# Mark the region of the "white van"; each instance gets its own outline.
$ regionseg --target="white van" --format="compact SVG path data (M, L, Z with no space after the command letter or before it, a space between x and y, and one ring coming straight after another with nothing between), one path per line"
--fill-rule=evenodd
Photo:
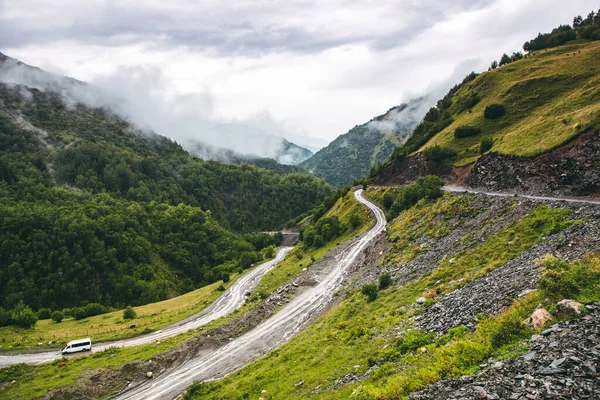
M63 355L65 354L91 350L92 346L91 338L87 338L78 340L70 341L61 352Z

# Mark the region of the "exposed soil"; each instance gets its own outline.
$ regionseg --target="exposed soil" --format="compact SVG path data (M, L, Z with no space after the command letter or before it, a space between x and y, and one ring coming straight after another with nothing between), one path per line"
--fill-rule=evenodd
M549 196L577 196L600 197L600 131L590 131L579 136L568 143L535 157L527 158L503 155L496 153L489 153L481 157L474 166L469 176L465 179L465 183L472 188L495 192L512 191L534 195Z
M431 161L421 154L417 154L398 162L393 163L383 168L385 169L370 181L375 185L404 185L412 183L422 176L429 175L436 175L442 177L448 182L455 182L457 177L452 167L446 164Z

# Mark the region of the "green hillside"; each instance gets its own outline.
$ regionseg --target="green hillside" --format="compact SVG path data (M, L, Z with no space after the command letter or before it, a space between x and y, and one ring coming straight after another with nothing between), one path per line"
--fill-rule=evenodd
M134 126L104 109L92 109L82 105L67 105L59 95L25 87L0 85L0 267L0 306L10 310L22 301L33 309L48 307L54 310L96 303L118 307L143 304L168 298L222 279L231 272L247 268L262 257L261 249L277 241L264 235L249 232L279 229L287 221L316 207L334 192L326 183L303 171L283 175L248 164L232 165L204 161L191 156L176 143L160 135L143 133ZM91 305L87 313L103 312L105 308ZM0 307L0 324L9 323Z
M366 176L372 168L384 163L388 159L395 147L404 144L419 118L418 110L425 100L421 98L391 109L386 113L364 124L356 126L346 133L339 136L327 146L320 150L307 160L300 164L300 166L331 184L338 187L350 184L356 179Z
M481 74L460 88L452 98L452 105L447 109L453 121L418 151L437 145L452 148L457 154L453 161L454 165L464 165L474 162L480 155L480 143L485 136L494 140L492 150L503 154L530 156L549 150L567 141L576 135L592 128L600 128L600 63L600 42L581 42L531 53L522 59ZM507 113L498 119L487 119L484 115L485 108L493 104L503 104ZM455 137L456 128L467 125L479 129L480 133L470 137L462 138ZM480 101L467 111L460 106L474 96L480 97Z

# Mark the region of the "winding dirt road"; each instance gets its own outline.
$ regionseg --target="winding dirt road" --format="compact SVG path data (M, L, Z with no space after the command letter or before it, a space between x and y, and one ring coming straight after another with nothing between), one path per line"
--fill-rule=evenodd
M162 340L199 327L228 314L240 307L245 302L245 293L254 290L262 277L276 265L281 262L293 247L283 247L278 250L275 258L258 266L241 277L213 303L200 312L161 330L134 338L102 343L93 346L92 352L97 352L105 350L110 347L129 347L144 344L152 343L158 340ZM37 364L49 362L62 357L59 351L48 351L50 352L27 353L8 355L0 355L0 368L10 365L22 363Z
M454 193L464 193L481 194L493 197L519 197L527 199L545 201L562 201L574 203L596 204L600 204L600 200L586 199L582 198L560 197L550 197L529 195L517 193L489 192L479 190L475 190L467 187L451 185L443 186L443 191Z
M306 326L313 317L324 310L331 301L335 292L339 289L348 268L371 241L386 229L386 220L383 211L362 197L362 190L357 190L355 194L356 199L370 209L376 217L376 224L355 242L336 267L315 286L299 295L277 313L247 333L233 340L214 352L191 360L143 385L125 391L112 398L122 400L149 399L172 399L193 383L199 381L206 381L220 378L247 365L290 339Z

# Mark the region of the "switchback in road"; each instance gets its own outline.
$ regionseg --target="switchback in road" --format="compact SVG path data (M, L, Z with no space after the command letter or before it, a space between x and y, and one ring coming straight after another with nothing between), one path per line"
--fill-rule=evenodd
M371 210L376 218L376 222L370 230L354 242L337 266L315 286L304 292L294 299L276 314L245 334L233 340L216 351L188 361L178 367L155 378L146 384L127 390L118 395L113 399L125 400L146 399L169 399L178 395L194 382L218 379L241 368L289 340L306 326L312 319L326 308L341 285L347 270L367 245L386 229L386 220L383 211L363 197L362 190L356 190L355 195L356 199Z

